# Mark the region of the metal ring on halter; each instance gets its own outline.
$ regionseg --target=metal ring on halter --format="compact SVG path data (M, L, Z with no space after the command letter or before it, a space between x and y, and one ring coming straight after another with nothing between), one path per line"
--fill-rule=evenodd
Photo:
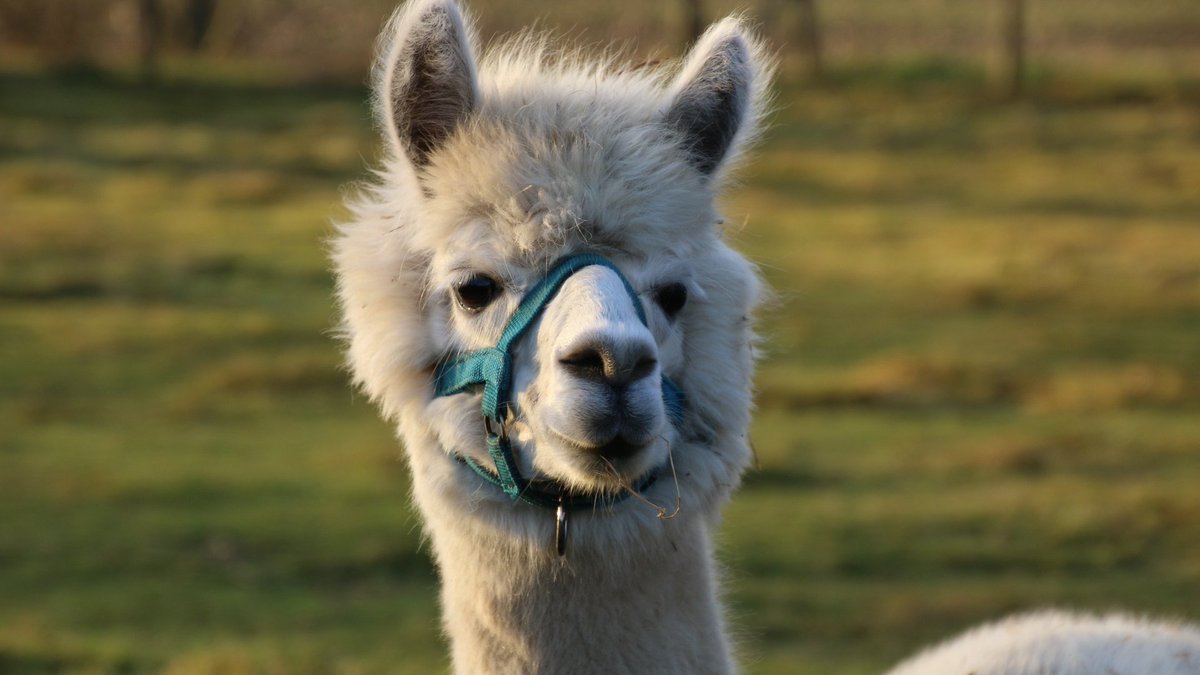
M490 436L497 436L502 439L507 439L508 435L507 422L500 422L500 434L497 435L492 428L492 418L484 415L484 424L485 432Z
M565 555L567 546L568 536L568 512L564 503L564 496L560 494L556 510L555 527L555 546L557 554L561 557Z

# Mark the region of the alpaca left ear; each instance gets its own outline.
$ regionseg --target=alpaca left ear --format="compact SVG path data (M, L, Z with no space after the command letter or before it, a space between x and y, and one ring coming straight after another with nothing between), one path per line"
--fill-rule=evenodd
M762 88L756 79L762 68L758 62L758 45L745 31L736 18L730 17L710 27L699 40L686 59L673 87L672 101L664 119L678 134L691 164L703 174L712 175L752 133L758 114Z
M427 164L431 156L474 109L479 97L475 62L468 25L454 0L411 0L393 16L384 32L375 75L375 93L378 116L394 148L419 169Z

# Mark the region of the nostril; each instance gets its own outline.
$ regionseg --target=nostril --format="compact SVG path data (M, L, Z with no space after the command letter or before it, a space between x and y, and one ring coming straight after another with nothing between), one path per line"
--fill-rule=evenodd
M659 364L652 350L626 345L618 345L614 348L603 342L589 342L569 352L557 361L572 376L581 379L621 387L652 375Z
M657 358L646 356L639 359L630 373L629 380L631 382L642 379L651 375L657 366Z
M607 362L612 359L606 359L604 354L599 349L589 346L575 351L559 359L559 363L570 373L576 377L583 379L601 381L606 379Z

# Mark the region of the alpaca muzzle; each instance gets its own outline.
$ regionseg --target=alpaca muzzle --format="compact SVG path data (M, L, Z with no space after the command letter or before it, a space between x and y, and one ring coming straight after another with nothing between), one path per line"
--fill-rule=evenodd
M513 350L520 339L543 312L568 278L587 267L598 265L612 270L620 279L642 324L648 326L643 304L628 280L614 263L599 255L579 254L562 259L536 284L527 292L505 326L495 346L465 353L443 362L434 372L435 396L449 396L482 389L481 408L488 452L494 467L488 468L467 456L454 456L486 481L498 487L514 501L519 500L535 506L554 510L556 515L556 547L560 555L565 552L567 512L583 508L593 509L599 505L613 505L629 497L627 492L602 495L574 493L554 481L530 480L521 475L514 460L506 426L512 403ZM668 419L677 426L682 420L685 406L684 394L667 376L661 375L662 400ZM650 471L632 489L639 493L654 483L666 467ZM638 358L634 363L634 369L653 368ZM601 375L605 364L599 355Z

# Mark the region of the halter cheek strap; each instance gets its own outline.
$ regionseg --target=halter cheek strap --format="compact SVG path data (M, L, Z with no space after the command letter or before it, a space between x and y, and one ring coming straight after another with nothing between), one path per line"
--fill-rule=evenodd
M505 425L512 404L512 355L515 345L545 309L569 277L587 267L597 265L610 269L620 278L641 322L648 326L643 304L629 281L611 261L595 254L581 254L561 259L524 297L508 322L495 346L462 354L439 365L435 372L435 396L448 396L466 392L482 385L481 413L484 421L488 453L495 470L484 467L470 457L456 457L484 479L501 488L510 498L541 507L557 509L560 523L565 522L564 509L592 508L599 503L615 504L628 496L625 492L603 497L573 493L554 483L539 481L537 485L521 476L513 456ZM660 384L667 416L676 424L681 422L685 404L683 392L664 375ZM635 488L639 492L653 484L662 471L661 467L644 477ZM565 527L559 526L558 532L565 543Z

